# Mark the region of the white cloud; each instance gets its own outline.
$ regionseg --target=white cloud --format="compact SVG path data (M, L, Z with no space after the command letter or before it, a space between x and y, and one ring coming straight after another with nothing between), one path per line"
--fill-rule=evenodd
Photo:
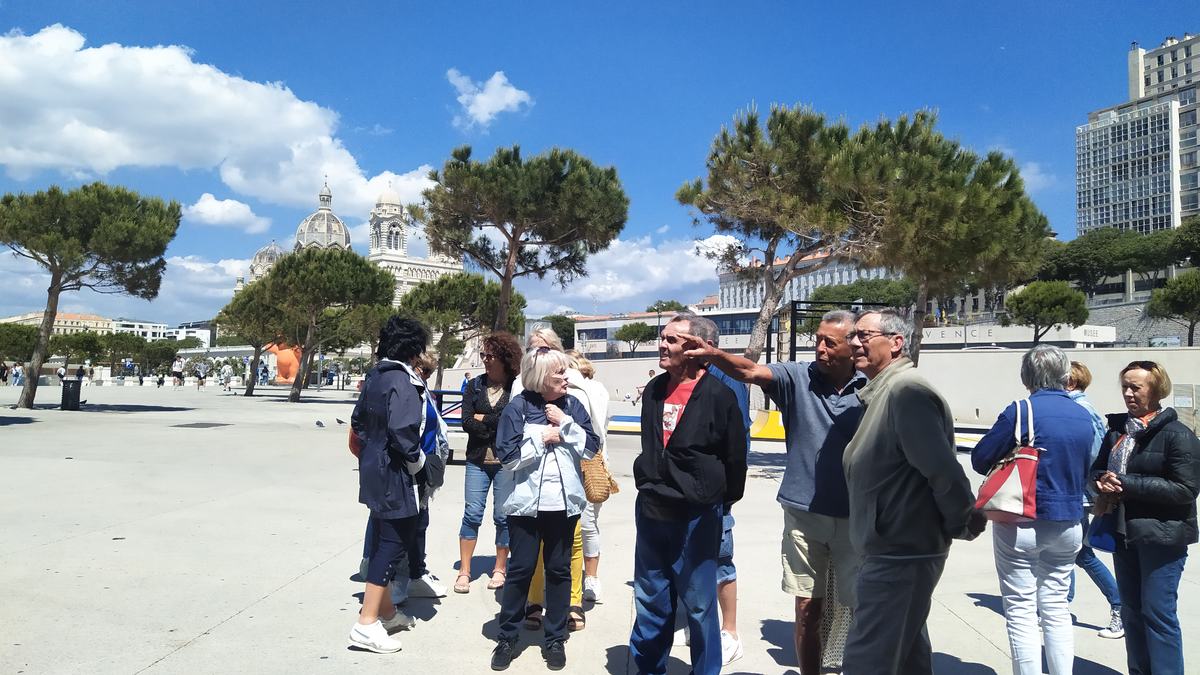
M1027 192L1032 193L1038 192L1052 187L1057 184L1057 177L1053 174L1046 171L1041 164L1034 162L1028 162L1020 166L1021 177L1023 178Z
M499 113L506 112L515 112L533 105L533 100L528 92L518 89L509 82L503 71L497 71L485 82L475 82L454 68L447 70L447 78L458 93L457 100L461 106L463 115L456 115L453 122L456 127L466 129L476 126L486 129Z
M96 313L110 318L120 316L160 321L173 325L181 322L212 318L231 298L237 277L246 275L250 261L246 259L223 259L212 261L196 256L172 256L167 257L167 266L157 299L149 301L122 295L96 293L87 290L63 294L60 299L60 311ZM0 284L10 291L0 296L0 316L43 310L45 306L47 276L41 267L25 259L9 255L0 255Z
M195 204L183 208L183 219L205 226L228 227L239 229L249 234L255 234L267 231L271 223L270 219L254 214L249 205L233 199L218 200L210 193L203 193Z
M660 235L665 234L670 230L670 225L665 224L655 229L655 233Z
M557 289L550 280L519 279L519 289L529 302L529 315L541 315L562 306L564 300L574 300L586 314L595 311L640 310L657 298L677 296L684 303L694 302L703 294L715 292L718 281L717 262L706 257L704 251L738 243L729 235L713 235L704 240L678 239L654 243L650 237L631 239L616 239L607 249L589 257L587 264L589 275L574 282L564 290Z
M121 167L174 167L182 169L217 169L223 182L235 192L267 202L289 206L312 206L326 174L337 204L346 213L366 213L389 181L405 201L419 201L421 190L429 186L427 165L405 172L384 171L370 178L336 136L338 113L299 98L283 84L252 82L196 61L191 50L181 46L138 47L113 44L87 48L83 34L57 23L29 36L14 32L0 37L0 119L0 163L11 177L26 178L42 170L54 170L73 177L101 175Z

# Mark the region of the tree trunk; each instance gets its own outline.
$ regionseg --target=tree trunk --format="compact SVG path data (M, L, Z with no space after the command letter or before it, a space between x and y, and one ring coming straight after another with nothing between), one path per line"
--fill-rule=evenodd
M505 263L504 272L501 278L501 286L498 301L497 315L493 325L493 330L507 330L507 318L513 285L513 279L516 266L520 233L514 232L508 246L508 257Z
M764 300L754 323L747 347L744 352L744 357L752 361L757 362L766 344L772 321L777 311L779 300L782 294L780 285L768 282L765 286Z
M1188 346L1190 347L1194 346L1194 336L1196 327L1198 322L1196 321L1192 321L1189 326L1188 339Z
M52 272L51 280L47 290L48 294L46 308L40 325L38 338L26 372L26 379L17 404L19 408L33 409L41 368L48 355L50 338L57 312L61 290L62 272Z
M297 374L288 397L289 402L299 402L301 397L301 391L308 378L308 372L311 367L313 355L313 346L316 329L315 321L310 320L307 330Z
M920 351L923 337L924 322L929 295L929 289L927 283L921 282L918 287L915 310L912 319L913 329L912 340L909 346L909 356L915 366L919 364Z
M1044 333L1038 325L1034 324L1033 328L1034 332L1034 336L1033 343L1035 345L1039 344L1040 340Z
M247 374L246 388L243 396L253 396L257 382L263 346L254 346L254 353L249 366Z

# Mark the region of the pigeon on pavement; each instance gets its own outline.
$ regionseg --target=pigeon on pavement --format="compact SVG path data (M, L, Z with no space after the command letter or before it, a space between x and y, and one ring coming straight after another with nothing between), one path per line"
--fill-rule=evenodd
M319 420L317 420L315 424L317 425L315 426L322 428L325 426L324 423Z

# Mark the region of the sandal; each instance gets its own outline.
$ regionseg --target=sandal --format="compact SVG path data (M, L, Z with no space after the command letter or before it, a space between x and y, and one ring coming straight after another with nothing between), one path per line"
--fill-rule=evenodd
M469 574L464 573L460 573L457 577L453 586L453 592L461 594L469 594L471 578Z
M576 606L570 607L567 624L569 632L574 632L582 630L586 627L586 619L582 607Z
M537 604L529 604L526 609L524 623L525 630L537 630L542 627L543 615L543 611L541 606Z
M506 579L506 572L501 570L494 570L488 583L486 588L489 590L496 590L501 588L505 585ZM499 575L499 579L497 579L497 575Z

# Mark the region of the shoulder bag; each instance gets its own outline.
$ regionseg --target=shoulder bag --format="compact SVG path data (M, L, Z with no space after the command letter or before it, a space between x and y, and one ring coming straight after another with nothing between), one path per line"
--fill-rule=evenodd
M1001 522L1026 522L1036 519L1036 486L1039 457L1043 450L1035 445L1032 402L1027 398L1016 403L1015 448L992 467L980 488L975 507L983 511L989 520ZM1022 407L1028 413L1027 434L1022 433Z

